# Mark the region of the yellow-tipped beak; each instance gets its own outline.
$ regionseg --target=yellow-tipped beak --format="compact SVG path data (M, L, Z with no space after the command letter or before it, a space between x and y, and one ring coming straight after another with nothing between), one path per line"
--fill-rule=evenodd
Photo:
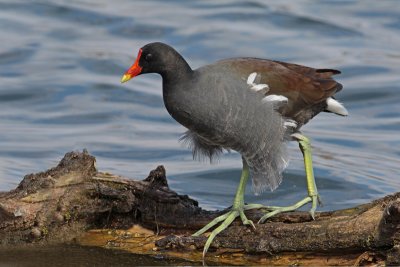
M132 78L132 76L128 74L124 74L122 78L121 79L121 83L125 83L126 82Z
M142 53L142 49L140 49L137 57L134 63L125 73L121 79L121 83L124 83L136 76L140 74L141 74L142 69L139 65L140 58Z

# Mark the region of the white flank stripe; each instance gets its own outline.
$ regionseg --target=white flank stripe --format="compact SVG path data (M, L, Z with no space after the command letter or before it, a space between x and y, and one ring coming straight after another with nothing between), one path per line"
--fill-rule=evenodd
M254 72L252 73L248 76L247 83L249 85L254 85L254 81L257 75L257 74L258 73Z
M265 97L262 100L262 102L284 102L288 101L288 98L284 96L280 95L269 95Z
M329 97L326 102L327 104L326 110L330 111L331 112L335 113L339 115L346 116L348 115L348 111L347 110L341 103L334 99L330 97Z
M256 84L252 86L251 89L256 91L260 91L261 90L266 89L266 92L268 92L269 88L270 87L266 84Z
M287 127L291 127L295 128L297 127L297 123L293 120L287 120L284 122L284 126L285 128Z
M254 72L250 74L247 79L247 83L250 87L251 85L250 89L255 91L258 92L262 90L264 90L264 94L265 93L269 91L269 87L268 84L258 84L254 83L255 80L258 74L255 72Z

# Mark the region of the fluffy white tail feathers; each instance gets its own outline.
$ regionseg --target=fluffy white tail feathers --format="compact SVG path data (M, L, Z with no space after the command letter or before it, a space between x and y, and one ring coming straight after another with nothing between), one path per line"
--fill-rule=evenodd
M344 116L346 116L348 115L348 111L347 110L343 105L343 104L334 99L335 98L329 97L326 102L327 104L326 110L333 113Z

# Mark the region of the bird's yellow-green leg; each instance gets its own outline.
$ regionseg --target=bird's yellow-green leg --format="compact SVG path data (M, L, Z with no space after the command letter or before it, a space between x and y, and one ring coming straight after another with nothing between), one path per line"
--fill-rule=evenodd
M298 141L301 150L303 154L306 176L307 184L308 196L302 200L291 206L286 207L282 207L268 206L260 207L271 211L267 213L260 219L258 223L263 223L267 219L277 214L284 212L293 211L297 209L310 202L313 203L310 212L313 219L317 205L319 198L315 181L313 172L312 159L310 140L305 136L299 133L296 133L291 136ZM250 209L255 208L260 205L255 204L251 205L252 204L245 206L245 209Z
M249 168L245 160L243 158L243 167L239 185L234 199L233 205L230 211L216 218L197 232L192 235L194 236L198 236L202 234L219 223L221 223L218 227L213 230L207 240L203 250L203 259L207 252L209 247L214 239L218 234L224 230L234 221L236 217L240 217L244 225L251 225L255 229L254 223L250 220L248 220L244 213L244 197L246 185L249 177Z

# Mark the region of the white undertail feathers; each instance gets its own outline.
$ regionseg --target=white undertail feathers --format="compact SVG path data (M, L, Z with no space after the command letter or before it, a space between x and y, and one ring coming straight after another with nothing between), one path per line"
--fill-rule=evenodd
M348 111L347 110L343 105L343 104L331 97L329 97L326 101L327 105L326 110L334 113L339 115L346 116L348 115Z

